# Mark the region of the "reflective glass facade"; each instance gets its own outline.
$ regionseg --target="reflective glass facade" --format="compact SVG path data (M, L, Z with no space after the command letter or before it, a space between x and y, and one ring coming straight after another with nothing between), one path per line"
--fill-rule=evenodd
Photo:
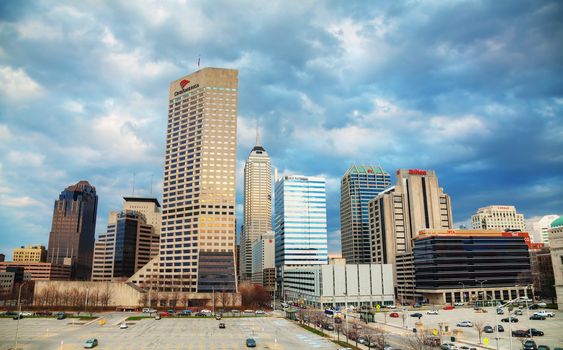
M278 270L283 265L299 265L326 264L328 260L326 211L326 191L325 179L320 177L290 176L285 176L276 181L275 192L275 217L274 221L276 240L276 266Z
M466 288L480 287L481 285L478 281L484 281L485 287L495 287L525 285L531 282L530 260L527 246L523 237L479 236L447 236L434 236L415 239L413 252L415 272L416 288L425 290L432 289L446 289L459 288L462 282Z

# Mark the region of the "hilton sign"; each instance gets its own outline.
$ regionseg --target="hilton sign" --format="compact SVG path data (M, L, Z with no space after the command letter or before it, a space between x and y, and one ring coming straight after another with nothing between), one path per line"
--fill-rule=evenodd
M191 86L187 86L190 82L190 81L185 79L180 82L180 84L181 90L177 91L174 92L174 96L177 96L184 93L197 88L199 87L199 84L196 84Z

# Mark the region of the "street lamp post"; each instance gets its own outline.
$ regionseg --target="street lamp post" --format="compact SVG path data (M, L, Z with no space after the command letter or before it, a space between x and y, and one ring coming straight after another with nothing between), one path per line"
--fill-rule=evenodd
M480 283L481 287L481 289L480 287L482 293L483 299L483 306L485 306L485 302L486 296L483 288L483 284L488 281L486 280L476 280L477 283Z
M22 282L19 287L18 294L18 303L17 301L18 306L17 323L16 327L15 342L14 349L17 350L18 342L19 328L19 324L21 316L21 292L23 285L24 287L25 282Z
M461 302L464 303L465 303L465 286L463 282L459 282L457 283L462 285Z

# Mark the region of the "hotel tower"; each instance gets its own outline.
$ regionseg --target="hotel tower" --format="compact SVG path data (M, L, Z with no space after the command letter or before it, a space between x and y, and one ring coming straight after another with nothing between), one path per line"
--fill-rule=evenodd
M235 194L238 76L238 70L215 68L204 68L170 83L163 191L163 205L159 263L158 264L160 291L205 292L219 291L236 292L235 247Z

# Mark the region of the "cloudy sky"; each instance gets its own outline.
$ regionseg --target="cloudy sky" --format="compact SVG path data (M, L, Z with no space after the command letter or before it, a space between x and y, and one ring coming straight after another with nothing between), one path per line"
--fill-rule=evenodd
M351 163L380 164L392 174L399 168L435 169L446 192L452 196L455 225L465 223L478 207L493 204L514 205L529 218L563 211L563 4L559 1L290 1L222 1L0 1L0 251L9 254L18 245L48 242L53 202L63 188L84 178L97 187L99 201L97 233L104 231L108 212L120 208L122 195L143 195L152 194L161 198L168 82L197 69L198 56L203 66L239 68L238 162L240 171L254 141L254 124L260 119L264 144L280 172L327 176L330 251L339 252L339 179ZM239 175L237 195L241 204L242 179Z

